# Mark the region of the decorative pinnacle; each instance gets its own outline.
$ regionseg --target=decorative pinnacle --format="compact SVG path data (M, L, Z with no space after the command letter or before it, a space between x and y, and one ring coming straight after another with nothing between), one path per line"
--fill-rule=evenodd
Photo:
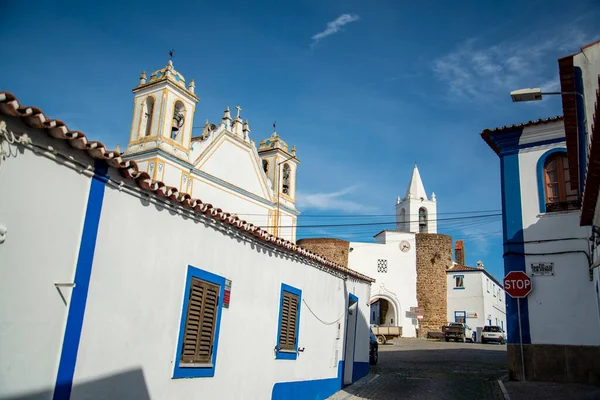
M248 119L246 119L243 124L243 132L249 132L251 131L249 127L249 124Z
M295 157L296 153L296 147L294 144L291 149L291 151L292 155L294 155Z
M195 81L196 80L192 79L190 81L189 87L189 91L193 93L194 93L195 89Z
M147 81L147 76L145 71L142 71L142 72L139 79L140 79L140 84L145 84Z
M232 117L231 119L230 110L228 106L227 105L225 112L224 111L224 116L221 118L225 121L227 120L231 121Z

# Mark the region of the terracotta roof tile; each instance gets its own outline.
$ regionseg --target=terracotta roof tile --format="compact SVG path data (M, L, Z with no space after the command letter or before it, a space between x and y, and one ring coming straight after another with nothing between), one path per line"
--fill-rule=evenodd
M499 134L503 133L517 129L521 129L527 127L539 125L563 120L563 116L557 116L544 119L539 119L535 121L530 121L512 125L493 128L494 129L487 128L483 130L480 134L483 139L493 151L499 154L500 150L494 142L491 137L492 134Z
M251 235L262 241L309 259L331 269L368 282L375 282L374 279L331 261L299 246L292 242L275 236L263 229L209 204L193 198L188 194L179 192L177 188L166 186L162 181L153 181L148 173L140 171L135 161L123 159L120 152L115 150L109 150L99 141L90 141L81 131L71 131L63 121L50 119L39 108L21 105L13 94L8 92L0 92L0 113L19 118L27 125L34 128L43 129L54 138L67 141L71 147L84 151L92 158L104 160L112 167L117 168L123 177L134 180L139 187L171 200L198 213L222 222Z
M455 264L450 268L446 270L447 273L460 272L471 272L478 271L483 273L496 283L498 285L503 289L503 285L493 276L486 270L484 269L477 268L461 265Z
M598 87L596 90L596 101L594 111L592 118L592 124L590 144L588 152L586 171L583 194L582 195L581 220L580 221L581 225L592 225L600 187L600 133L599 129L600 119L600 74L598 77Z

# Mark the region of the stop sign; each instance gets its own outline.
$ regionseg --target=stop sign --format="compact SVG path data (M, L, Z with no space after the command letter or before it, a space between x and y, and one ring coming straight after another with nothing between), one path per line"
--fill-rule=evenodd
M511 271L505 276L504 281L504 288L507 294L513 298L523 298L527 296L532 289L532 282L529 276L525 272L519 271Z

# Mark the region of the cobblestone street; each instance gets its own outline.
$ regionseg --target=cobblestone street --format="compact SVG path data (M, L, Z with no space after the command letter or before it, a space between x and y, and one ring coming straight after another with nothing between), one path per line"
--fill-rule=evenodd
M371 372L366 378L331 397L335 400L353 400L362 399L377 400L400 399L459 399L464 400L505 399L496 380L506 375L506 345L487 345L466 343L442 342L414 339L399 339L393 343L379 347L379 363L371 368Z

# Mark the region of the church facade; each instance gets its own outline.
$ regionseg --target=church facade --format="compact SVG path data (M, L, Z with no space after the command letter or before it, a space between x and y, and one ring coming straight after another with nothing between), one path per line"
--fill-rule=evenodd
M447 311L446 270L452 266L452 240L450 236L437 234L437 202L435 194L427 195L417 166L415 165L404 197L398 197L396 204L396 230L383 230L375 235L375 243L359 242L347 242L336 239L300 239L297 244L330 257L352 269L376 278L376 283L372 286L370 304L370 325L397 326L402 328L402 337L426 336L428 332L439 331L441 326L445 324ZM424 310L423 320L418 320L413 308L420 308Z
M139 83L134 89L134 109L128 145L123 154L123 158L136 161L141 171L147 172L153 180L162 182L192 197L199 197L224 209L257 226L265 227L271 234L292 241L296 239L296 223L299 213L296 209L296 173L299 161L295 147L289 147L274 130L271 136L261 141L257 149L255 141L251 139L249 122L241 117L241 107L237 106L233 116L228 106L218 123L205 122L201 132L196 135L193 129L196 107L200 100L196 93L194 79L187 84L183 75L174 69L172 60L164 68L157 70L148 77L142 72Z

